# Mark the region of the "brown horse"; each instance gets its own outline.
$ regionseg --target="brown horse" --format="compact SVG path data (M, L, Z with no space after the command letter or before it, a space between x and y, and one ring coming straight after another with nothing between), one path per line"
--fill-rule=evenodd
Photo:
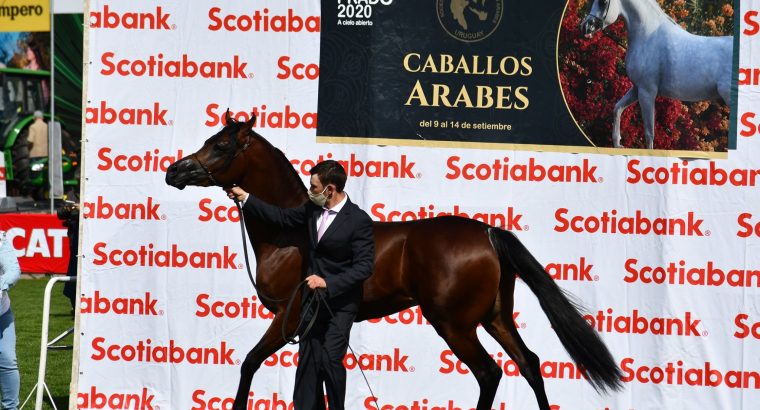
M621 387L621 372L605 345L541 265L512 233L473 220L457 217L441 217L410 222L374 224L376 254L374 274L364 283L364 297L357 321L385 316L416 305L460 360L470 368L480 387L477 410L490 410L503 372L477 339L476 328L481 324L515 362L535 393L540 409L549 410L538 357L526 347L513 322L513 293L517 273L537 297L561 343L595 389L603 391ZM256 118L246 122L235 122L227 113L225 127L206 141L199 151L172 164L166 172L166 183L180 189L188 185L229 187L236 185L267 202L285 208L299 206L308 200L305 185L284 154L252 130ZM280 303L269 298L287 298L305 276L309 240L306 228L298 230L280 230L250 216L245 221L257 262L256 278L262 302L275 316L269 328L243 361L234 409L244 409L253 376L264 360L285 345L281 332L287 301ZM290 335L297 325L298 315L294 313L285 325Z

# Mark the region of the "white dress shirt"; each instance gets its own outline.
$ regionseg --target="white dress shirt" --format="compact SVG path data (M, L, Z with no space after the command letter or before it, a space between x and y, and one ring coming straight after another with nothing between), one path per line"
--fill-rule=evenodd
M344 195L344 198L337 204L333 208L329 208L330 211L327 216L326 225L323 230L326 231L334 220L336 216L340 211L347 201L349 195ZM315 229L319 231L320 224L322 221L323 215L320 215L316 222ZM328 207L323 207L323 210L328 210Z

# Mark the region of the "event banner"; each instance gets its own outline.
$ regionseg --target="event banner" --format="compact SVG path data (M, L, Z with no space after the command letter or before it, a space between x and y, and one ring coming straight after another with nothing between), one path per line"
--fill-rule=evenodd
M646 147L648 131L654 134L653 147L664 150L723 152L735 146L735 133L729 133L729 116L736 113L736 79L731 76L739 46L733 39L733 15L727 15L715 4L730 5L731 1L703 3L699 10L678 3L623 0L610 7L610 2L573 0L568 3L544 0L525 2L513 0L427 0L423 1L322 1L318 137L343 137L357 142L425 145L494 143L511 144L511 148L581 152L597 147ZM704 23L705 17L716 15L722 20L712 31ZM638 101L642 108L631 108L620 123L623 110ZM707 40L697 34L722 35ZM678 22L669 16L687 17ZM685 27L696 27L691 35Z
M87 4L79 298L71 408L231 409L244 362L266 332L281 334L282 311L269 311L248 280L238 209L219 186L208 180L196 152L226 125L225 112L240 122L257 116L253 129L282 153L279 163L237 154L240 170L262 172L271 184L285 171L294 196L308 187L311 167L326 158L340 162L349 174L344 192L383 229L392 222L414 229L418 220L447 215L469 218L512 231L557 283L580 303L586 324L598 332L621 371L622 390L597 393L562 346L538 299L520 278L516 282L511 320L524 344L538 356L546 393L552 410L755 409L760 399L760 110L760 1L572 0L558 2L349 0L243 0L239 1L91 0ZM350 340L355 352L343 358L347 373L346 408L369 410L470 410L476 407L480 388L470 369L427 320L432 317L424 306L412 306L399 312L353 324ZM245 410L291 410L298 349L278 339L283 347L268 355L254 375ZM535 393L505 349L479 325L477 339L502 373L491 410L537 410ZM170 164L188 156L199 183L179 190L165 181ZM664 65L661 52L688 54L674 77L663 76L654 91L645 72ZM299 251L276 242L267 249L289 255ZM227 160L204 163L211 173L222 172ZM676 35L640 42L642 33ZM257 272L256 256L249 247L251 269ZM471 299L483 301L485 296L472 291Z

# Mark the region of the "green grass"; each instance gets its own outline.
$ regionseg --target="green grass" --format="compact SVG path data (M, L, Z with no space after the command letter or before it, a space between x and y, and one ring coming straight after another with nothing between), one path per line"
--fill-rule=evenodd
M10 292L15 321L17 340L17 356L21 379L20 398L21 404L37 383L40 349L44 289L50 277L43 277L39 279L21 279ZM58 409L67 409L69 402L69 386L71 378L72 350L48 350L45 381ZM74 322L70 301L62 294L63 284L58 282L52 289L48 341L73 326ZM73 336L69 335L58 344L72 345ZM34 409L34 398L33 394L31 400L26 404L25 409ZM43 408L48 410L53 408L45 394L46 399Z

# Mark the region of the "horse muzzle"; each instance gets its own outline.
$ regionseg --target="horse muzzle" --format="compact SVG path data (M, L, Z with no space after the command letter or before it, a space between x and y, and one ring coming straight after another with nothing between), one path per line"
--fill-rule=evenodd
M165 177L166 184L182 190L188 185L202 185L200 179L205 179L206 174L199 164L190 157L186 157L171 164L167 169Z
M586 38L590 38L595 33L603 28L603 21L597 17L593 15L588 15L580 24L580 29L582 33Z

